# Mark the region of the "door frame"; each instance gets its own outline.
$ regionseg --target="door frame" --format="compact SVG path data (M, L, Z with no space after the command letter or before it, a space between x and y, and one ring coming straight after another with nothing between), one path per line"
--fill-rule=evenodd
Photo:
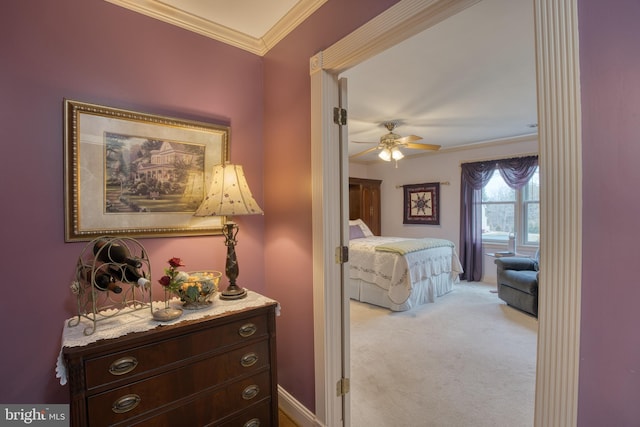
M582 203L581 122L577 0L532 0L534 9L538 107L538 128L541 186L541 283L555 283L560 286L540 287L534 426L577 425L582 253ZM346 226L339 218L339 182L335 170L339 160L337 126L333 125L333 107L337 106L338 91L337 76L347 69L424 30L481 0L403 0L325 50L310 58L311 96L312 193L313 270L316 418L321 425L344 426L342 401L336 394L335 384L340 378L344 353L340 333L344 325L340 325L342 307L339 266L334 259L340 236Z

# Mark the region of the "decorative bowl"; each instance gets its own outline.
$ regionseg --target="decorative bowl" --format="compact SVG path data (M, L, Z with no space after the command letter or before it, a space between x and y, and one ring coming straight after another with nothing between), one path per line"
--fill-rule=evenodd
M222 272L211 270L188 272L188 279L183 282L177 292L177 296L184 302L183 308L188 309L199 309L209 307L212 303L211 299L218 290L218 285Z

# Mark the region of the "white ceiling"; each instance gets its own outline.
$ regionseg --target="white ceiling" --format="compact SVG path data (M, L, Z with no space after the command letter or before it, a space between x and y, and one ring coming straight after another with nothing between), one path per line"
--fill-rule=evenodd
M533 13L532 2L528 0L483 0L452 17L341 74L348 79L348 120L350 141L369 141L376 143L386 131L379 123L399 119L402 123L394 132L403 136L414 134L424 138L417 142L453 147L537 133L537 129L530 126L537 124ZM376 144L350 144L350 156ZM405 154L420 152L404 149Z
M340 77L348 77L348 104L349 150L350 156L375 146L385 130L381 122L396 120L401 122L394 132L402 136L417 135L424 138L418 142L441 145L444 149L536 134L537 115L534 44L533 9L531 0L483 0L473 6L345 72ZM275 44L327 0L142 0L105 0L238 47L262 56ZM357 161L378 161L374 152L366 156L356 157ZM404 148L405 155L422 154L422 150L411 150ZM350 141L365 141L371 144L355 144Z

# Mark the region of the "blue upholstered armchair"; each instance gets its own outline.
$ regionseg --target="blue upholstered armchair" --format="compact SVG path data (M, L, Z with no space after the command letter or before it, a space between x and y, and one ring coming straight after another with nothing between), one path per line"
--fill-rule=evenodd
M498 296L509 305L515 308L537 317L538 311L538 306L539 252L537 252L535 258L513 257L502 257L495 260L497 268Z

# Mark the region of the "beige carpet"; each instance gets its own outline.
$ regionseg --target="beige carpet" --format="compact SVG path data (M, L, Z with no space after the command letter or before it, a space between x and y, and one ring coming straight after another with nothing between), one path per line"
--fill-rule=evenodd
M405 312L391 312L385 309L355 301L351 301L351 426L356 427L402 427L407 426L480 427L484 426L501 427L532 426L535 387L537 319L506 306L491 290L495 285L461 282L453 291L434 302Z

